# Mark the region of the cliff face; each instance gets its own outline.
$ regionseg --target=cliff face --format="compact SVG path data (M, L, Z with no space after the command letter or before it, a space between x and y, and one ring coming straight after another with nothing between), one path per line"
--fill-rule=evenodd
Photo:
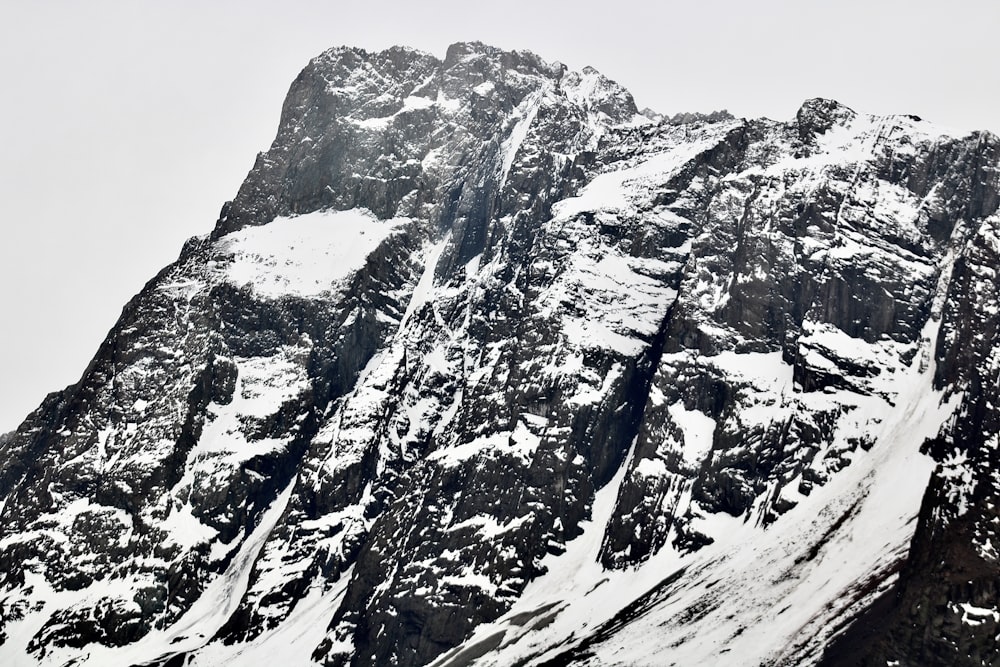
M951 135L913 117L868 117L829 100L809 100L791 122L695 116L691 123L655 122L638 113L630 94L595 71L571 72L526 53L456 43L442 60L416 51L333 49L313 60L292 84L275 138L208 236L195 239L131 301L79 383L52 396L0 445L0 658L13 664L251 664L280 656L291 664L818 664L980 664L998 659L997 365L998 139L988 134Z

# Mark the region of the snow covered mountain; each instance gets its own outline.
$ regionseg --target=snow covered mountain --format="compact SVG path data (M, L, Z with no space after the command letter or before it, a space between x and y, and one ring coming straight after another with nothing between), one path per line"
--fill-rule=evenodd
M628 92L590 68L576 73L532 55L471 43L450 46L444 61L414 50L331 49L308 64L288 92L277 134L209 235L195 239L130 302L78 384L49 396L15 433L0 439L0 665L438 665L1000 665L1000 287L1000 139L987 133L952 133L910 116L866 116L830 100L808 100L791 122L735 119L724 113L670 120L640 114Z

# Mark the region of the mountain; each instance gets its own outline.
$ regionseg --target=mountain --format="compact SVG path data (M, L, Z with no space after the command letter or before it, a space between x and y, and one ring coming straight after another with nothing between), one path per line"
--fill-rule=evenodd
M576 73L530 54L466 43L451 45L444 59L409 49L331 49L309 63L288 91L275 141L256 163L210 233L192 240L128 305L78 383L52 395L0 444L0 663L7 665L438 665L1000 665L999 351L1000 141L990 133L953 133L911 116L870 116L824 99L807 100L790 122L687 114L681 123L639 112L629 93L591 68Z

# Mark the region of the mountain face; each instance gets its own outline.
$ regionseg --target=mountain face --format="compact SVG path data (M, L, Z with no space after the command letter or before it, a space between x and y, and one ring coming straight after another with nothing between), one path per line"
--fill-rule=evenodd
M808 100L789 123L696 114L660 122L639 113L629 93L590 68L577 73L534 56L476 44L453 44L443 61L413 50L332 49L310 62L289 90L277 134L209 235L195 239L130 302L78 383L52 395L0 444L0 663L7 665L398 665L1000 665L1000 287L1000 141L988 133L950 133L911 116L866 116L830 100Z

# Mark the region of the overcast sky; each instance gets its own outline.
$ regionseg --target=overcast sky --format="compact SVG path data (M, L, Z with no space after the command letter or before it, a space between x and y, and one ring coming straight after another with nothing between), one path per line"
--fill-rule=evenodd
M308 60L330 46L348 44L375 50L403 43L443 56L448 43L478 39L508 49L528 49L577 70L589 64L631 89L638 103L664 113L727 108L738 116L790 119L806 97L829 96L863 112L916 114L949 127L1000 130L1000 73L996 54L1000 1L776 0L549 2L538 0L387 2L124 1L0 2L0 134L0 194L3 204L0 244L0 432L14 428L47 394L76 381L127 301L161 267L175 259L185 238L210 231L223 202L232 198L258 151L266 149L275 133L281 102L291 81Z

